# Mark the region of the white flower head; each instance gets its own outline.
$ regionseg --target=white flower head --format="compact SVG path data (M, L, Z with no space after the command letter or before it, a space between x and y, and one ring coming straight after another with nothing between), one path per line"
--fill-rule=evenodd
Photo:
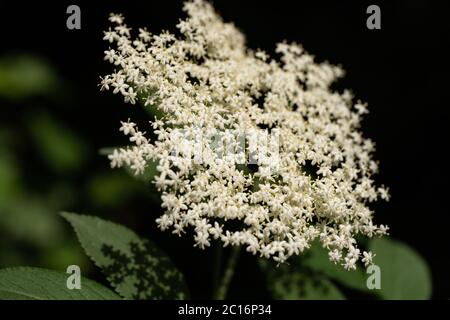
M374 145L360 133L361 116L367 112L367 106L360 102L354 103L352 95L347 91L340 93L330 89L330 85L343 74L343 70L328 63L318 63L298 44L280 43L276 50L281 56L280 61L273 60L265 52L248 50L245 45L245 38L232 23L224 23L209 3L202 0L186 1L184 8L189 17L178 25L182 37L178 38L166 31L156 36L141 28L136 39L132 39L121 15L111 15L114 29L105 33L105 40L111 42L114 47L105 52L105 58L121 70L102 78L101 88L121 94L128 103L142 102L145 107L155 107L165 115L149 125L156 137L151 141L131 121L123 122L120 130L130 138L131 146L114 151L109 157L112 167L129 166L138 174L144 171L149 162L157 162L158 173L154 182L162 194L162 203L165 213L156 220L162 230L170 229L178 235L193 233L195 245L202 249L208 247L213 239L222 241L224 245L243 245L248 252L281 262L307 249L316 238L329 250L330 261L342 263L346 269L354 269L361 256L355 237L358 233L368 236L387 234L387 227L374 225L369 204L380 198L388 199L387 189L377 187L372 178L378 168L372 157ZM371 253L363 252L362 263L371 263Z

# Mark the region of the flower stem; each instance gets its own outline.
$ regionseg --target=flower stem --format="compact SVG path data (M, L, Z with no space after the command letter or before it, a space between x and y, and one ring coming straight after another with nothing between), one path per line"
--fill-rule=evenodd
M235 270L235 266L236 266L240 251L240 247L238 246L233 246L231 249L230 255L227 262L221 282L216 292L215 293L214 298L217 300L224 300L226 297L229 286Z
M222 255L222 244L218 242L214 243L213 244L213 252L212 263L213 267L212 286L212 291L211 296L215 297L215 295L218 289L221 271Z

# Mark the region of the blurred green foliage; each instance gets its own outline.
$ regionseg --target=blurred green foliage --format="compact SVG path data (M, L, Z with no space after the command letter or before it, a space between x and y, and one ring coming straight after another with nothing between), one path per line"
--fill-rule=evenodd
M134 194L140 190L140 184L129 176L126 172L117 170L112 172L101 172L93 176L88 183L88 193L91 201L98 206L111 208L117 206L131 198Z
M53 93L57 85L57 77L54 70L43 60L31 55L10 55L8 56L0 57L0 96L13 100L25 100L34 95L47 95Z
M33 265L62 270L71 264L77 264L87 273L93 268L67 226L58 214L62 210L81 207L85 210L99 211L107 209L113 214L115 208L120 208L141 195L155 202L158 198L151 192L147 192L148 185L137 180L124 170L109 170L106 157L100 170L92 165L93 160L99 156L86 139L71 127L71 119L62 117L54 109L56 100L59 105L69 98L63 92L66 81L58 76L58 72L46 61L36 56L21 54L0 56L0 267L23 265ZM146 178L154 174L154 166L147 169Z
M47 113L35 113L28 117L28 127L31 132L31 136L34 141L34 145L37 152L46 162L51 169L61 173L65 173L75 171L81 169L85 161L87 154L86 145L83 140L73 132L69 130L59 121Z
M18 189L20 177L20 173L15 160L14 155L9 152L6 147L6 139L5 135L0 132L0 203L4 203L10 199L15 198L19 191Z

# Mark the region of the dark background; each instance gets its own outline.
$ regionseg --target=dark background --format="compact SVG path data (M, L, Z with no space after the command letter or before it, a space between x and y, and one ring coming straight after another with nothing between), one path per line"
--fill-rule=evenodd
M433 278L433 298L450 299L450 254L448 194L449 171L447 154L449 129L447 54L446 50L449 40L449 24L443 3L422 0L406 1L278 1L271 2L253 1L214 1L215 7L226 21L233 21L246 35L249 48L260 47L272 54L275 43L283 40L299 42L318 59L342 65L347 72L346 77L336 85L336 89L351 88L357 98L369 103L370 113L363 122L363 132L377 144L376 158L381 162L378 181L390 187L392 198L389 203L376 206L376 222L390 225L392 236L413 246L429 263ZM91 172L108 169L108 161L96 152L102 147L119 145L125 142L118 130L119 120L143 116L139 108L125 105L120 97L98 91L99 76L109 73L113 67L103 60L103 51L109 48L101 32L109 27L107 17L110 12L123 13L129 26L135 29L145 26L155 34L164 29L172 30L182 15L180 1L38 1L0 1L0 54L15 54L30 53L43 58L53 65L65 82L64 96L48 102L39 97L23 103L14 103L0 100L0 126L14 127L18 133L26 130L21 118L38 106L50 111L89 142L86 167L66 178L63 173L54 174L44 171L37 155L29 148L27 138L17 140L29 188L40 189L45 198L46 183L56 175L81 186ZM66 210L95 214L123 223L156 241L165 249L185 273L194 297L209 297L210 281L211 250L204 252L192 247L192 240L179 239L168 232L163 233L156 229L154 221L160 211L158 203L138 194L125 204L114 208L93 205L76 189L71 191L74 200ZM256 263L250 255L241 255L241 263L231 288L234 297L267 297ZM374 3L381 7L381 30L367 30L366 25L366 7ZM81 30L67 30L66 25L66 7L77 3L81 8ZM93 270L93 276L102 279Z

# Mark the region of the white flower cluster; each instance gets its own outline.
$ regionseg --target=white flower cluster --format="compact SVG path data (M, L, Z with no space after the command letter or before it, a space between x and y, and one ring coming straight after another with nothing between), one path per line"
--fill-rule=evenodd
M193 231L196 247L207 248L212 239L220 240L225 245L244 246L249 252L281 262L304 251L317 238L329 251L329 260L343 265L347 269L354 269L359 259L366 265L371 264L373 253L360 251L354 236L361 234L369 237L387 234L387 226L372 224L373 213L367 204L381 198L388 200L387 190L374 184L372 176L377 170L377 164L372 158L374 144L362 136L359 128L362 115L367 112L365 103L354 103L350 92L333 92L329 86L344 73L340 68L326 63L318 63L297 44L278 43L276 51L281 56L280 61L270 59L265 52L246 49L244 36L230 23L224 23L208 2L196 0L184 3L188 18L177 25L181 37L165 32L156 36L141 28L137 38L132 39L121 15L111 15L110 20L115 26L105 33L104 39L115 45L105 53L105 59L117 66L117 71L101 79L102 89L120 93L131 105L140 99L146 107L154 106L165 115L149 124L156 136L153 142L132 121L123 122L120 130L129 137L132 146L115 150L109 157L112 167L129 166L139 175L149 162L157 161L158 174L154 181L160 192L165 213L156 220L162 230L170 229L177 235ZM278 130L278 165L274 168L269 157L259 154L256 165L243 166L218 156L211 143L204 139L200 147L204 156L200 163L195 161L191 144L186 144L186 137L200 128L206 135L217 131ZM175 134L181 128L185 134ZM251 155L255 150L245 150Z

